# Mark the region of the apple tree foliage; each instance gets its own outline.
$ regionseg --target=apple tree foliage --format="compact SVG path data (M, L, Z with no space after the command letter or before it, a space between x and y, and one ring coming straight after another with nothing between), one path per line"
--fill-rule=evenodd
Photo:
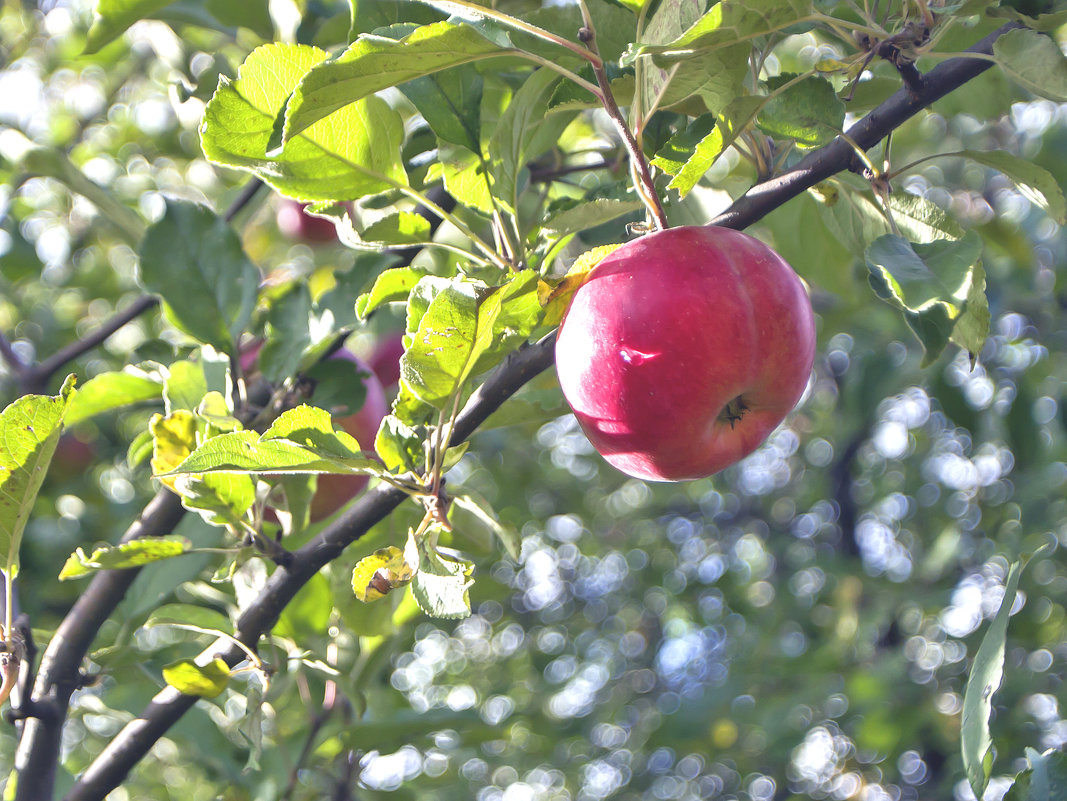
M1064 149L1067 145L1067 65L1062 4L960 0L587 0L568 2L441 0L40 0L6 0L0 9L0 562L5 589L0 670L9 711L0 735L4 799L489 799L1064 798L1066 573L1058 552L1067 511ZM758 452L713 478L672 485L629 480L599 460L568 413L550 367L554 330L581 271L609 246L657 226L712 223L747 229L783 254L809 286L818 319L819 356L803 403ZM393 407L373 442L358 442L333 422L362 403L360 378L322 365L342 343L363 356L400 331L406 345ZM372 484L333 520L311 525L307 509L321 474L368 474ZM336 223L338 242L312 245L282 237L273 218L285 197ZM239 355L262 342L254 368Z

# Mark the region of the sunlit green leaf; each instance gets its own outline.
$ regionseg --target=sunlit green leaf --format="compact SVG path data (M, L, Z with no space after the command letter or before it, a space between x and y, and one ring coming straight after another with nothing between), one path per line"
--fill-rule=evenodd
M69 557L57 577L61 580L81 577L101 569L122 569L138 567L187 553L192 546L188 539L178 536L165 536L163 537L138 539L116 545L107 545L96 548L89 553L79 548Z
M184 694L207 698L215 698L226 689L230 674L229 667L223 659L217 657L205 665L199 665L192 659L181 660L163 667L163 677L167 684Z
M19 573L21 540L33 506L62 432L64 417L75 393L73 376L68 376L58 396L24 395L0 412L0 558L5 559L1 569L9 581L14 580Z
M65 417L65 425L74 425L97 415L123 407L143 402L161 399L163 386L162 379L158 373L147 371L136 366L131 365L119 371L111 371L98 374L81 386L72 401Z

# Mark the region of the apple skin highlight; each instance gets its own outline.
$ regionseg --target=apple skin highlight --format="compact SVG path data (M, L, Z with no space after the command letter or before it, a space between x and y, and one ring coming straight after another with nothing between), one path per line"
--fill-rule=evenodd
M661 481L696 479L716 473L754 451L793 409L805 390L814 361L815 337L814 315L804 285L788 264L764 243L742 232L710 226L672 228L646 235L615 250L592 269L574 295L561 324L556 345L556 367L563 392L590 442L610 464L633 477Z

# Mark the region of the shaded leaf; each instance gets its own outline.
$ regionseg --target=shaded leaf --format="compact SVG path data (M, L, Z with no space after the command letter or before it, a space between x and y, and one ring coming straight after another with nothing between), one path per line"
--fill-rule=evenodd
M182 331L201 342L208 343L223 351L231 351L238 335L246 328L255 304L260 276L258 269L249 261L234 230L206 207L180 200L168 199L163 217L148 229L139 251L141 284L148 290L161 296L166 317Z
M1067 60L1054 39L1047 35L1025 28L1019 28L1005 33L993 43L993 57L1009 77L1036 95L1061 102L1067 101Z
M779 91L775 91L756 116L756 125L765 133L773 137L793 140L802 148L817 147L831 142L844 125L845 107L828 80L818 77L808 77ZM776 90L793 80L793 76L780 75L769 81L769 88Z
M201 628L227 632L232 628L228 616L217 610L209 607L178 603L171 603L160 606L151 613L143 626L148 627L159 625L175 624L192 625Z
M1062 225L1067 223L1067 202L1062 189L1052 174L1032 161L1021 158L1005 151L982 151L966 150L959 154L997 170L1013 181L1025 197L1048 214L1054 220Z

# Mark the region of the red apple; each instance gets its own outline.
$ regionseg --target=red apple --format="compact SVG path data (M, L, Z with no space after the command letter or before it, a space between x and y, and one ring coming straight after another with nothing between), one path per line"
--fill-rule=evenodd
M363 383L366 391L363 403L359 410L351 414L334 419L335 423L355 438L363 450L373 451L375 439L382 419L390 413L389 405L382 385L369 366L349 351L342 349L333 354L327 362L345 363L353 364L356 370L364 374ZM310 521L314 523L332 515L366 487L369 479L365 476L330 474L319 474L317 481L317 489L311 504Z
M379 339L368 358L369 365L385 389L392 388L398 386L400 375L400 360L404 353L403 332L391 332Z
M332 242L337 242L337 234L335 225L330 220L308 214L305 209L306 205L289 198L282 198L278 206L276 214L276 222L279 229L287 238L312 244Z
M795 406L805 389L814 360L815 334L812 308L802 282L785 261L766 245L746 234L722 227L678 227L646 235L615 250L592 269L576 292L560 326L555 353L560 386L588 438L608 462L629 475L645 479L673 481L700 478L722 470L755 450Z

